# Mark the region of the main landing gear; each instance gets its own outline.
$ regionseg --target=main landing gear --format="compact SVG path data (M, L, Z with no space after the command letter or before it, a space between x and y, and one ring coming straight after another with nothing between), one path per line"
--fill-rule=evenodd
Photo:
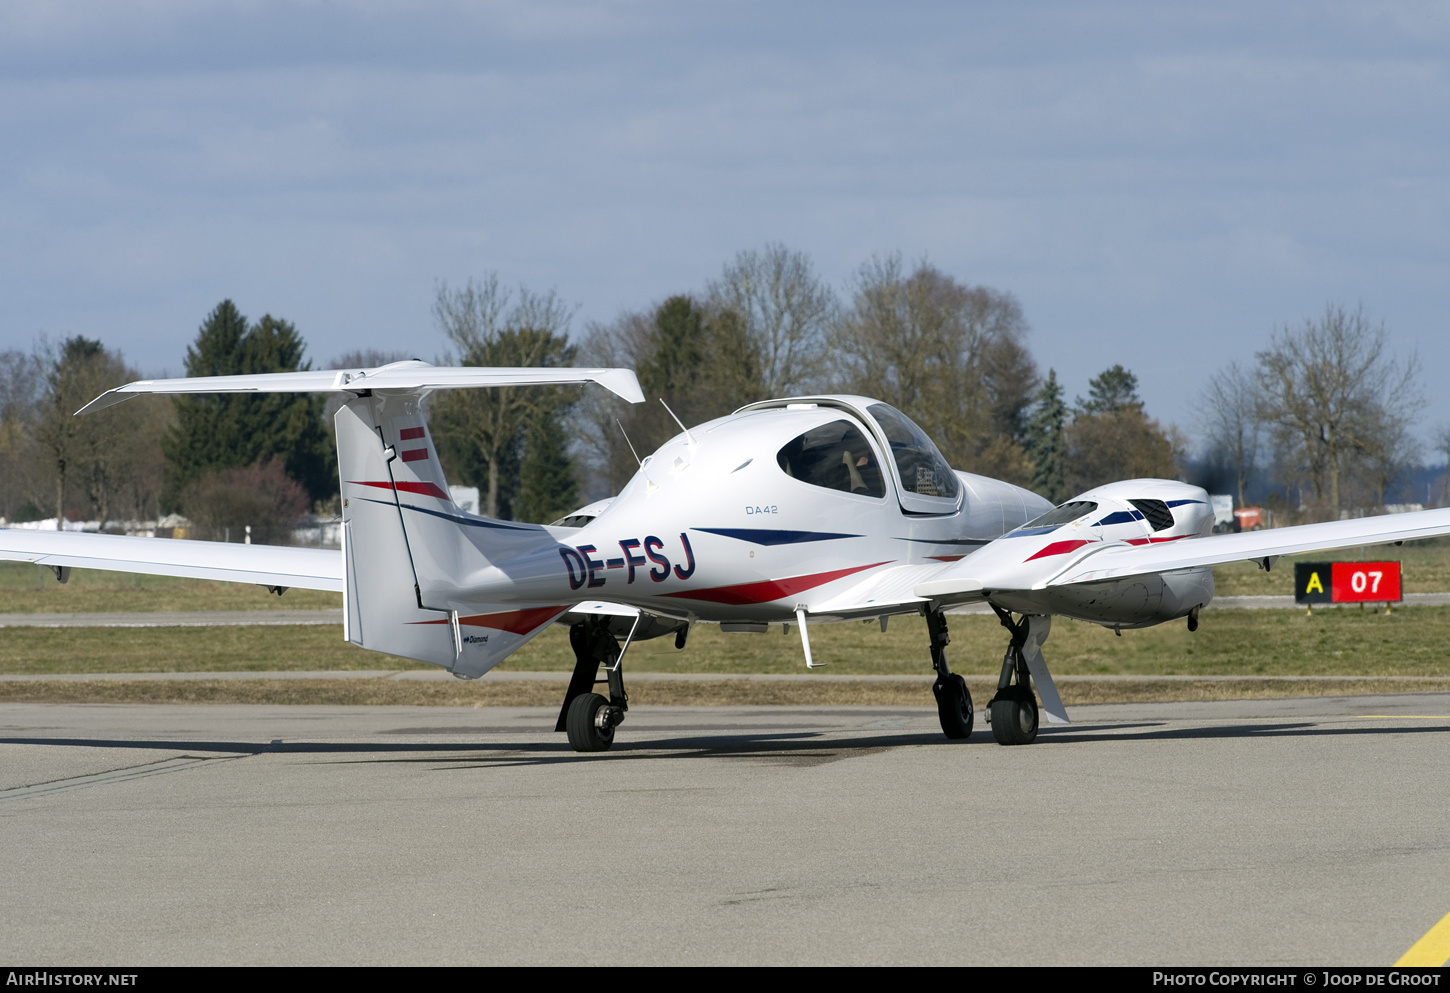
M623 646L609 629L609 616L595 615L570 627L570 642L576 656L576 664L555 729L567 733L569 743L576 752L598 752L608 750L613 743L615 728L623 722L628 706L628 698L623 685L622 657L632 639L633 629ZM601 664L605 665L609 699L593 691Z
M962 677L950 671L945 655L945 648L950 642L945 617L941 610L924 610L929 635L932 664L938 675L932 689L938 705L939 719L943 732L949 739L960 740L970 737L974 722L974 710L970 693Z

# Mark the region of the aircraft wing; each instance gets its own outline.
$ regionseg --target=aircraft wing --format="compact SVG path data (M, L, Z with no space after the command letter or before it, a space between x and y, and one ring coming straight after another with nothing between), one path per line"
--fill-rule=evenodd
M1450 534L1450 508L1230 534L1213 535L1166 543L1135 546L1115 543L1091 549L1039 587L1099 581L1244 560L1272 560L1283 555L1409 540ZM969 558L960 564L969 567Z
M138 381L108 391L76 412L85 413L103 409L140 394L324 392L359 393L370 390L516 386L596 382L630 402L643 402L643 394L632 370L620 368L548 368L436 367L424 363L404 362L376 369L298 372Z
M84 568L257 584L261 586L342 591L344 587L343 552L334 550L79 533L0 529L0 560L31 562L54 568Z
M930 593L923 595L923 588L929 591L934 582L958 563L920 563L899 565L874 571L866 578L828 600L810 605L809 615L844 619L916 612L929 598L943 608L986 600L979 584L973 589L952 589L939 595Z

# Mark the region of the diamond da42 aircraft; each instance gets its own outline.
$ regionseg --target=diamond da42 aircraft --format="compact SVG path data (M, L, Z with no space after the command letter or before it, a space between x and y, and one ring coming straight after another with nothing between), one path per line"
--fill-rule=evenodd
M682 431L645 459L622 492L549 526L489 519L455 506L428 427L424 399L432 390L594 382L635 403L645 401L633 372L627 369L445 368L414 360L371 369L142 381L107 392L77 413L90 414L138 394L331 391L347 397L335 419L342 503L342 551L56 532L0 531L0 558L49 565L63 582L74 567L128 571L344 592L344 638L363 648L435 664L462 678L478 678L553 623L567 623L577 663L556 726L580 752L608 749L628 708L621 663L632 642L671 635L682 649L694 623L719 623L726 632L797 627L807 667L815 667L808 633L813 624L918 613L925 617L941 728L948 738L966 738L975 714L966 684L947 666L947 609L987 603L1007 630L1009 642L988 712L993 737L1002 744L1028 744L1036 738L1040 711L1053 723L1068 719L1042 655L1053 615L1075 618L1122 630L1185 618L1191 630L1213 595L1212 564L1251 559L1268 569L1280 555L1450 534L1450 508L1237 534L1210 535L1213 515L1204 489L1177 481L1139 478L1092 488L1059 506L1006 482L951 469L923 430L891 405L860 396L815 396L764 401Z

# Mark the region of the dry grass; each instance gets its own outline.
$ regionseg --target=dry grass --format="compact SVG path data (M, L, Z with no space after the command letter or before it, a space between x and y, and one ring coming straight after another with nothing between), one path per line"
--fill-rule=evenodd
M1199 632L1189 633L1181 622L1123 634L1122 638L1096 625L1057 619L1045 649L1055 675L1216 676L1450 676L1450 607L1414 607L1394 611L1346 609L1320 611L1309 617L1300 611L1226 610L1206 612ZM342 641L339 626L211 627L207 628L0 628L0 674L249 671L399 670L432 668L399 658L364 651ZM684 652L674 651L672 638L642 643L630 649L626 669L635 672L720 674L804 672L800 643L795 634L723 634L717 626L699 625ZM930 678L925 623L918 617L893 618L886 634L873 624L820 625L811 630L814 653L829 675L889 675ZM948 657L955 671L987 677L996 676L1007 638L994 617L953 616ZM502 671L570 671L574 667L566 630L555 625L502 664Z
M144 612L342 608L342 594L323 591L292 589L279 598L259 586L85 569L74 570L67 584L59 584L48 569L28 563L0 562L0 613L26 613Z
M88 680L0 682L0 702L65 704L82 703L221 704L369 706L559 707L566 682L526 681L429 682L349 679L257 679L253 680ZM810 681L682 680L639 681L629 685L631 704L641 706L934 706L929 679L899 681L833 680ZM1191 701L1450 691L1450 679L1376 680L1325 680L1321 679L1180 681L1145 678L1128 680L1075 680L1059 684L1065 704ZM996 681L970 677L967 682L979 707L990 698Z
M1402 564L1402 585L1404 593L1436 593L1450 590L1450 539L1438 538L1411 542L1402 546L1386 545L1344 549L1333 552L1316 552L1281 558L1268 574L1248 561L1215 567L1216 596L1274 595L1292 596L1294 592L1294 561L1399 560Z

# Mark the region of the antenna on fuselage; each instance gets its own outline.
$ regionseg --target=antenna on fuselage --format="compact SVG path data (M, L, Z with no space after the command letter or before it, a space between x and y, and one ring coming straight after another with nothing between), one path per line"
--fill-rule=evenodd
M620 431L637 462L642 469L643 464L638 455L621 422L616 417L616 423Z
M641 473L644 477L646 481L646 489L647 493L653 493L658 489L658 485L653 482L645 471L643 462L639 457L630 439L621 422L616 417L616 423L620 430L626 442L639 465Z
M698 447L698 444L680 419L674 413L662 397L660 401L670 415L676 422L680 426L686 437L687 442L691 449Z

